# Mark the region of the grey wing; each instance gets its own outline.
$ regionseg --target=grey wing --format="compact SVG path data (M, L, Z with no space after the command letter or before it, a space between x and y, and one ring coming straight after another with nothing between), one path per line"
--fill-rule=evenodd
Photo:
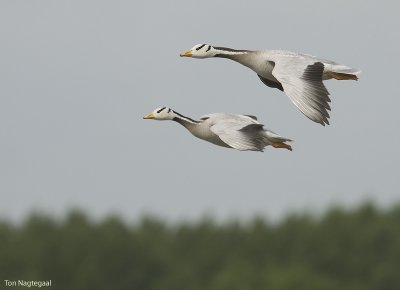
M329 93L322 81L324 65L321 61L311 62L299 56L279 56L275 61L275 66L272 72L273 76L282 84L284 91L301 112L310 119L323 125L330 124L328 120L329 116L328 110L330 110L329 101L330 103Z
M229 120L222 120L210 127L211 131L217 135L218 135L221 140L231 147L238 150L243 150L262 151L265 146L265 142L263 140L263 125L254 123L252 124L247 123L241 124L235 121Z
M258 119L256 116L252 115L246 115L248 114L242 116L244 116L249 117L254 120L257 121Z
M283 89L282 85L278 82L276 82L269 80L268 79L261 76L257 74L261 81L267 86L272 88L276 88L282 91L283 91Z

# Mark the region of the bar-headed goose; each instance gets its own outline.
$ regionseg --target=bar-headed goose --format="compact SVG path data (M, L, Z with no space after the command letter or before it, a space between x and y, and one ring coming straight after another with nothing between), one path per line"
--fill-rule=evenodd
M218 47L205 44L199 44L187 51L180 54L181 57L205 58L215 57L231 59L255 71L263 83L268 86L285 92L291 100L303 114L313 121L324 125L329 123L328 119L330 107L328 103L330 102L329 93L322 81L333 78L339 80L358 80L357 75L361 71L334 62L329 60L320 59L311 55L295 53L287 51L277 50L252 51L248 50L238 50L222 47Z
M240 115L225 113L215 113L202 116L199 121L186 117L167 107L162 107L156 109L151 113L143 117L144 119L167 120L172 120L178 122L191 132L194 136L220 146L237 149L243 151L247 150L258 151L263 151L264 147L271 145L276 148L284 148L292 151L291 146L284 143L292 140L282 137L271 131L263 128L263 125L258 122L256 117L249 115Z

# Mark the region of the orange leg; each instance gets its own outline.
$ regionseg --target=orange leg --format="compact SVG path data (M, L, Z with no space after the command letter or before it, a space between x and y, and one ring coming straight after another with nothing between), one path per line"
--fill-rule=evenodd
M357 76L353 74L339 73L330 71L326 71L325 74L332 78L333 78L337 80L358 80L358 78Z
M289 145L282 142L275 142L277 143L272 143L272 146L275 148L284 148L289 150L292 151L292 147Z

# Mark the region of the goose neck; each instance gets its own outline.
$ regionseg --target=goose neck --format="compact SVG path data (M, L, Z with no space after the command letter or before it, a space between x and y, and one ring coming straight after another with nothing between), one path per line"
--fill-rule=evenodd
M190 130L195 127L195 126L199 124L199 121L194 120L188 117L182 115L174 111L175 115L175 116L173 119L173 121L175 121L183 126L189 130Z
M240 59L243 58L244 55L246 55L252 51L246 50L237 50L229 48L221 47L215 47L216 52L215 57L232 59L233 60L240 62Z

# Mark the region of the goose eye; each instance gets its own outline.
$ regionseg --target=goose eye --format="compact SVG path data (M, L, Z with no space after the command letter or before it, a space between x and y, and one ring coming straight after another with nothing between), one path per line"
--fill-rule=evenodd
M166 107L164 107L160 109L156 112L158 113L162 112Z
M204 47L206 45L204 44L196 48L196 52L197 51Z

